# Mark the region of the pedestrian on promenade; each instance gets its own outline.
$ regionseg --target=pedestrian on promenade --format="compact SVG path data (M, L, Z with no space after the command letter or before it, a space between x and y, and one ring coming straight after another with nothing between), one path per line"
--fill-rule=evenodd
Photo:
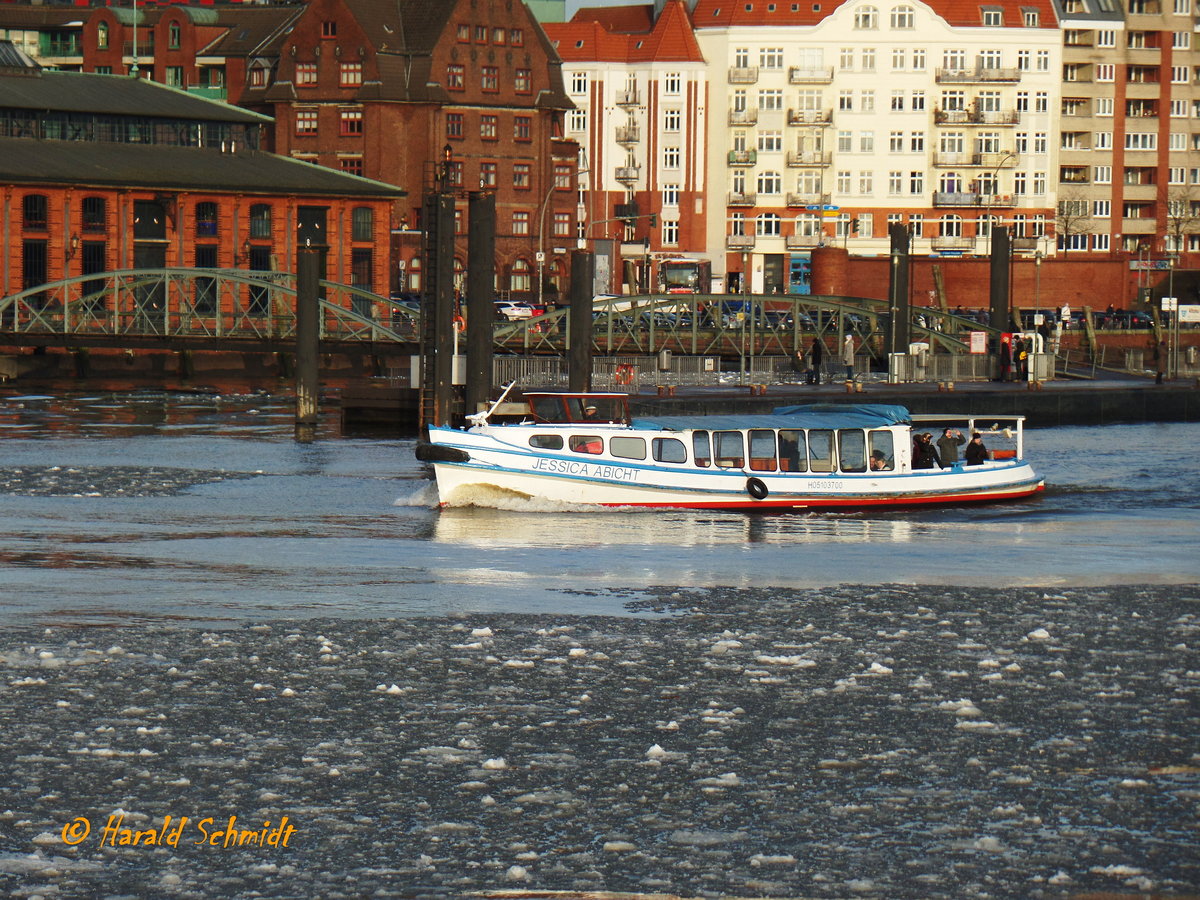
M824 347L819 337L814 337L809 350L808 359L808 384L820 385L820 376L824 353Z
M841 361L845 368L847 381L853 380L854 376L855 343L852 335L847 333L844 339L841 352Z

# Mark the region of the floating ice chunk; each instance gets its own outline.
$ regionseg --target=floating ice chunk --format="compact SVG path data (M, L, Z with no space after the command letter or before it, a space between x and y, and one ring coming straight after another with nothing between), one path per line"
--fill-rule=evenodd
M748 836L744 831L732 832L689 830L677 830L672 832L669 839L673 843L686 846L714 846L747 840Z
M874 661L868 670L868 674L885 675L889 675L893 674L893 669Z
M1144 874L1142 869L1125 865L1111 865L1104 867L1092 867L1089 871L1093 873L1108 875L1116 877L1136 876Z
M1123 779L1118 786L1124 788L1135 788L1148 787L1150 783L1142 779Z
M797 655L789 656L781 656L759 655L755 657L756 662L766 665L776 665L793 666L799 668L811 668L816 667L817 663L813 660L809 658Z
M626 841L608 841L603 844L602 850L606 852L631 852L637 849L634 844Z
M658 744L656 743L647 750L645 754L647 758L655 759L662 758L668 755L667 752Z
M393 683L386 689L386 693L390 695L395 695L404 693L403 689L402 689L394 683Z
M286 688L281 691L281 696L286 697L292 697L296 696L296 692L290 688Z
M1070 884L1072 881L1071 877L1061 869L1056 872L1056 874L1047 879L1048 883L1052 885L1061 885Z
M577 658L585 656L588 652L586 649L578 647L573 647L568 650L567 655L570 658Z
M486 760L483 762L481 768L488 770L503 770L508 768L508 765L504 757L499 757Z
M489 627L474 628L470 633L472 637L481 638L493 636L493 630Z
M503 665L510 668L534 668L534 662L530 660L509 659L504 662Z
M796 858L790 854L784 855L773 855L755 854L750 859L750 863L752 867L758 867L768 865L792 865L796 863Z
M516 882L529 880L529 875L527 871L524 867L517 865L512 865L507 871L505 876L507 880Z
M1038 641L1042 641L1050 639L1050 633L1043 627L1042 627L1030 632L1026 636L1029 640Z
M720 640L715 642L709 649L709 653L715 655L726 654L729 650L739 648L743 646L742 642L735 640Z
M975 721L963 720L956 723L956 728L961 730L981 732L999 730L999 726L987 720Z
M715 777L711 777L697 780L697 784L704 786L717 787L730 787L737 786L741 784L740 778L736 773L728 772Z
M973 845L975 849L990 852L1004 852L1004 845L999 839L991 836L985 836L976 840Z

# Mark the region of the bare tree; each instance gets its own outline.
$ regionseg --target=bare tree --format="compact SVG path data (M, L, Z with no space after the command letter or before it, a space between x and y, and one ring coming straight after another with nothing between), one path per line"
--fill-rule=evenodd
M1069 250L1073 236L1092 232L1093 222L1090 213L1090 201L1078 191L1067 190L1059 193L1055 222L1057 233L1062 243L1062 251L1065 258Z
M1171 187L1168 194L1166 223L1167 227L1167 251L1179 254L1186 250L1187 235L1200 232L1200 202L1197 198L1195 188L1188 186Z

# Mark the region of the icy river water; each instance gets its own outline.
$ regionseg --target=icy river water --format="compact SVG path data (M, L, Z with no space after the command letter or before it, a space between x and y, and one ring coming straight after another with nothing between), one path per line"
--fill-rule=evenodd
M0 403L0 889L18 897L366 897L598 891L717 897L1044 897L1200 895L1196 826L1200 786L1200 586L1200 424L1031 430L1026 444L1049 489L1030 503L943 511L794 515L433 509L434 491L408 440L341 436L330 419L312 445L293 442L288 406L272 396L9 396Z

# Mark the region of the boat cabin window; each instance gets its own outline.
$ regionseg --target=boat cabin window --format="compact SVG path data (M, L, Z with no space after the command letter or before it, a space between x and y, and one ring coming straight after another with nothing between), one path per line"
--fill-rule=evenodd
M809 468L811 472L826 473L835 471L834 444L834 431L824 429L813 429L808 432L809 444Z
M549 423L595 422L600 423L623 423L627 421L627 396L594 395L532 394L527 396L531 412L536 420Z
M695 431L693 434L693 453L695 464L699 467L709 467L711 463L710 436L708 431Z
M720 431L713 434L716 465L723 468L743 468L745 459L744 438L742 431Z
M868 441L870 449L870 469L875 470L890 471L895 469L894 448L894 439L892 431L881 430L868 432Z
M569 439L569 446L572 451L580 453L599 454L603 452L603 442L601 436L591 435L571 435Z
M807 463L806 440L804 431L797 429L780 429L778 433L778 448L780 471L800 472L807 471Z
M652 440L653 457L655 461L671 463L685 463L687 458L685 445L682 441L672 438L656 438Z
M761 430L757 429L749 431L750 463L750 469L756 471L775 471L778 467L776 457L776 436L774 430Z
M838 431L839 454L842 472L867 472L867 460L865 434L861 429L842 429Z
M642 460L646 459L647 451L645 439L640 437L614 437L609 438L609 452L612 456L629 459Z
M563 448L564 444L562 436L557 434L534 434L529 439L529 445L533 448L540 449L559 450Z

